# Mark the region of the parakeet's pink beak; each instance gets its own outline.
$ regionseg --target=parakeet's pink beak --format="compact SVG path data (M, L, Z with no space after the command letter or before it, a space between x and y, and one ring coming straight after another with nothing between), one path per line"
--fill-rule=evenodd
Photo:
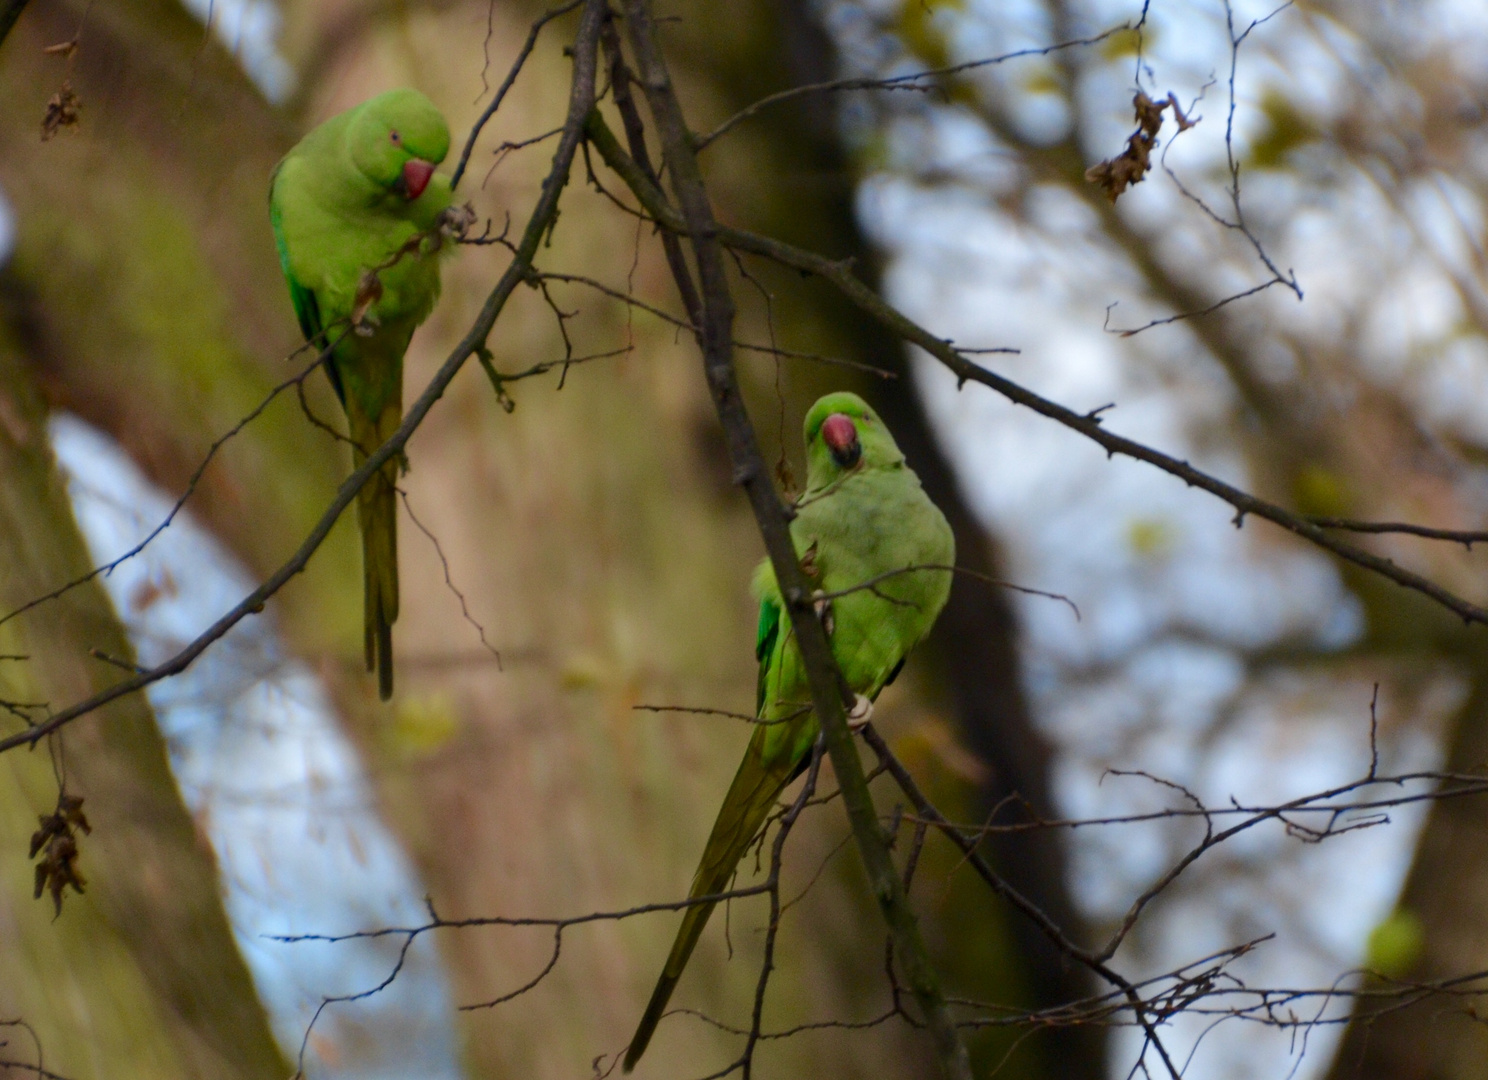
M411 201L417 199L425 190L433 174L435 167L433 163L418 158L414 158L407 161L403 168L403 182L406 198Z
M861 447L856 426L848 416L840 413L834 413L827 417L821 427L822 437L838 464L844 468L849 468L857 462L861 456Z

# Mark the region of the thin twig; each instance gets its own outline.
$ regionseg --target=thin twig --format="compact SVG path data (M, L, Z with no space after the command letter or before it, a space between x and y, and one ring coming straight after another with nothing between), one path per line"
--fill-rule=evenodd
M1462 544L1470 551L1473 543L1488 542L1488 531L1452 530L1399 522L1372 522L1324 516L1310 516L1306 519L1321 528L1354 532L1364 534L1401 534Z
M706 135L693 138L694 148L699 152L732 129L770 106L805 95L859 90L928 91L935 88L920 85L924 80L937 79L1022 58L1044 56L1066 49L1097 44L1120 32L1132 29L1131 23L1123 23L1094 36L1066 41L1043 47L1032 47L992 57L984 58L948 67L886 78L851 78L821 82L790 88L767 96L740 110Z
M665 705L638 704L632 706L632 710L658 713L673 712L697 715L707 715L724 717L743 721L752 725L765 726L787 723L809 711L810 705L805 705L784 716L773 719L764 719L750 714L714 708Z
M1080 622L1081 616L1078 606L1066 595L1015 584L992 577L970 568L947 564L914 564L884 572L857 584L832 592L816 592L813 599L819 601L836 599L864 589L876 591L874 587L885 580L912 573L932 571L964 575L991 585L1026 594L1059 601L1067 605Z
M463 620L476 630L481 645L495 661L498 670L503 670L501 652L488 641L484 627L470 612L466 597L453 580L450 566L442 546L437 537L418 517L413 509L406 490L398 486L396 489L413 524L430 542L440 563L446 586L458 601Z
M1160 1039L1138 992L1131 982L1107 965L1108 956L1100 956L1078 946L1036 905L1000 877L977 851L977 842L964 836L948 822L924 795L912 778L869 722L861 731L863 738L920 813L962 850L964 856L994 892L1006 899L1030 919L1061 953L1079 962L1123 993L1129 1002L1149 1044L1156 1048L1173 1080L1180 1080L1180 1074Z
M755 1046L760 1038L764 999L770 975L774 969L774 953L782 912L780 900L780 881L785 841L815 791L825 747L824 741L819 735L813 748L805 781L793 804L781 818L771 852L770 874L768 878L770 910L759 977L757 983L749 1033L740 1060L740 1067L745 1080L751 1078Z
M568 0L568 2L549 10L532 23L527 37L514 62L491 102L473 125L450 181L451 191L456 188L465 171L475 144L483 128L499 108L507 92L513 84L535 46L538 37L547 23L573 10L587 0Z
M534 276L538 280L583 285L632 308L641 310L677 328L696 335L699 329L687 321L637 297L632 293L620 290L588 276L539 270ZM790 359L796 359L845 367L864 372L885 380L897 380L897 373L870 364L838 357L789 349L775 345L760 345L735 339L732 343L734 348Z
M292 386L302 387L305 380L326 361L336 346L349 330L349 325L316 358L312 363L295 375L273 387L255 407L213 442L187 481L184 489L165 516L144 538L117 557L92 569L49 592L33 599L0 617L0 626L41 605L58 598L100 576L107 576L125 562L137 556L173 523L194 493L203 475L222 447L266 411L280 394ZM291 354L291 359L312 346L308 343Z

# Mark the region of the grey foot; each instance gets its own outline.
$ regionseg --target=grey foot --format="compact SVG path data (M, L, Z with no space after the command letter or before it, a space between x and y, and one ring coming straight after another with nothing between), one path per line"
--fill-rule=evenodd
M873 711L873 703L863 695L855 695L854 704L847 714L848 728L854 733L859 732L870 722Z
M814 608L823 625L826 634L830 638L834 634L835 624L831 600L826 597L822 590L817 590L814 594Z

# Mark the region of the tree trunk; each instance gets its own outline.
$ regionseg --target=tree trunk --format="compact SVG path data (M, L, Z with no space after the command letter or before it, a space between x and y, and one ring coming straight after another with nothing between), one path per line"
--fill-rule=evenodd
M1411 983L1457 978L1466 973L1488 969L1488 861L1488 800L1478 797L1441 800L1431 806L1397 910L1418 918L1423 934L1423 949L1409 970L1391 973ZM1488 1036L1471 996L1455 1006L1451 1000L1433 996L1407 1008L1393 1009L1389 999L1359 1000L1331 1070L1329 1080L1482 1080L1488 1076ZM1452 722L1445 771L1455 773L1480 772L1488 758L1488 673L1480 660L1473 674L1473 688ZM1371 977L1364 988L1400 990L1398 980L1387 984Z
M280 1078L287 1074L222 910L213 857L180 799L153 716L144 698L134 695L77 722L31 752L11 751L0 765L0 1017L22 1019L36 1032L47 1068L70 1078ZM48 448L45 411L7 332L0 348L0 602L7 612L86 571L90 563ZM132 647L97 583L83 586L0 627L0 696L9 701L61 704L83 698L122 677L116 667L89 656L92 650L128 662ZM77 836L86 894L68 893L56 918L50 896L33 900L31 867L23 857L37 820L57 807L59 777L69 796L80 797L93 832ZM10 1062L35 1061L27 1037L9 1028L0 1057ZM7 734L19 725L9 716Z

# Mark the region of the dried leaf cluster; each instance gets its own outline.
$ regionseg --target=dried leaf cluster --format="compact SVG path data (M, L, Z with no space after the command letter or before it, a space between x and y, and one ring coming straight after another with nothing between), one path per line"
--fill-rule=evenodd
M1085 179L1103 188L1113 203L1127 188L1140 182L1151 168L1151 154L1157 145L1157 137L1163 122L1163 112L1171 106L1180 132L1192 127L1196 121L1190 121L1178 105L1175 95L1170 93L1164 101L1155 102L1139 89L1132 101L1138 126L1128 139L1126 149L1115 157L1101 162L1087 170Z
M85 880L77 869L79 853L75 829L81 829L84 834L91 833L91 827L82 811L83 797L59 793L57 807L51 815L39 816L39 828L31 837L29 857L35 859L40 852L42 857L35 867L35 898L40 898L44 891L49 892L54 902L56 913L60 915L64 890L70 885L79 895L85 891Z
M75 127L80 121L81 101L68 81L64 81L60 89L48 99L41 127L41 139L46 142L63 129Z

